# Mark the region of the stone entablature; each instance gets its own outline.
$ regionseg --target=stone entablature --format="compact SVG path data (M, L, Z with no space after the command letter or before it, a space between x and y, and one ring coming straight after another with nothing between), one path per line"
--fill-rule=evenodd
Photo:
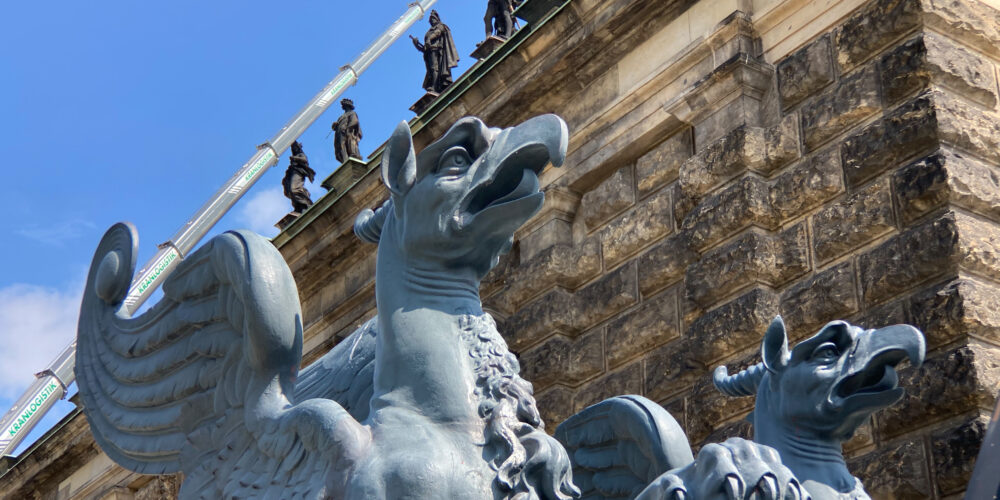
M909 396L899 405L876 415L846 448L851 467L873 495L900 498L953 498L963 491L1000 382L1000 118L997 112L1000 12L980 0L847 0L826 3L801 0L705 0L699 1L571 0L472 69L477 80L462 83L412 123L418 150L462 116L472 114L495 126L507 126L543 112L557 112L569 122L571 137L567 166L542 173L546 207L518 233L515 248L483 283L483 299L534 387L548 429L585 406L612 395L637 392L661 403L679 420L694 444L747 433L752 399L727 399L710 386L711 368L723 362L733 371L751 364L762 333L775 313L784 315L793 341L810 335L827 321L841 317L863 325L913 323L928 334L928 360L922 369L901 371ZM374 314L374 247L360 243L351 230L356 213L379 204L388 196L378 178L378 152L362 167L334 174L337 187L275 239L297 281L304 312L306 365ZM19 491L38 474L68 477L81 458L35 465L19 464L0 479L0 491ZM72 436L93 442L83 429Z

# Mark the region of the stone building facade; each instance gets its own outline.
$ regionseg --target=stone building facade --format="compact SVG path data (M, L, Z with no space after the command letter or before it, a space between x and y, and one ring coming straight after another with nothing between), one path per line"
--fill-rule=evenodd
M549 430L577 410L610 396L637 392L661 403L677 418L695 445L752 432L745 420L753 398L725 398L710 385L710 372L719 363L737 369L754 362L766 324L777 314L784 316L793 341L810 335L828 321L843 317L861 325L915 324L927 334L928 352L925 366L900 370L906 399L875 416L846 447L849 466L876 498L961 498L1000 387L1000 3L981 0L530 0L536 7L526 27L489 58L477 64L412 123L417 148L429 143L461 116L473 114L496 126L509 126L539 113L556 112L567 120L572 135L566 165L540 175L547 197L544 209L519 232L513 249L483 283L482 297L531 382ZM374 246L361 243L350 230L356 214L388 197L378 178L379 151L366 164L339 170L323 183L332 190L273 240L293 270L304 309L306 363L314 360L374 314ZM142 478L109 464L90 439L83 416L76 411L0 476L0 498L160 498L176 490L177 476Z

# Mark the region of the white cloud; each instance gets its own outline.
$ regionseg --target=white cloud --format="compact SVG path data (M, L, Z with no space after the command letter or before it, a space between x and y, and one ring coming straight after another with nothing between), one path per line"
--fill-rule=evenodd
M57 246L61 246L69 241L80 237L86 232L91 231L96 229L96 225L92 222L80 219L73 219L46 226L31 225L17 230L17 234L48 245Z
M26 284L14 284L0 288L0 399L17 398L34 379L34 373L41 371L75 338L83 286L67 286L65 290Z
M291 211L291 204L284 196L281 186L277 186L258 191L242 202L236 215L238 222L248 229L268 237L272 237L278 234L278 230L274 226L285 214Z

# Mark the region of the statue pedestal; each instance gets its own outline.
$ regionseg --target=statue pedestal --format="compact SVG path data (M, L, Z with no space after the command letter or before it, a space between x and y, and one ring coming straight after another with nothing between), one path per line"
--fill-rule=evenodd
M274 226L282 231L289 225L297 219L301 214L298 212L293 211L288 213L279 220Z
M440 94L433 92L427 92L416 102L409 108L413 112L418 115L422 114L429 106Z
M491 54L497 50L501 46L505 43L505 39L490 35L486 40L477 44L477 48L471 53L471 57L478 60L486 59Z
M322 187L331 192L338 193L343 193L352 185L366 175L369 169L368 163L360 158L350 157L339 167L321 183Z

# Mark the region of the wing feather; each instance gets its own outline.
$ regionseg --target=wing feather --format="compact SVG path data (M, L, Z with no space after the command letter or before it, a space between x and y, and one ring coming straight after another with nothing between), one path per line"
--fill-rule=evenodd
M611 398L589 407L574 415L558 426L555 436L566 448L573 464L573 476L585 499L632 499L662 473L693 462L693 457L685 435L676 420L662 407L641 396L630 395Z
M144 313L131 319L119 311L135 267L136 237L132 226L120 223L109 230L99 246L92 263L80 316L76 370L85 412L99 446L116 462L138 473L157 474L184 471L185 479L181 492L182 498L261 497L267 498L320 497L331 463L338 456L317 423L342 419L344 409L330 401L310 401L298 407L290 403L330 393L335 401L344 401L366 413L372 385L374 357L374 327L360 329L351 339L352 350L341 346L334 355L303 371L307 390L296 391L293 375L301 358L301 314L294 282L281 256L269 241L250 233L227 233L215 238L182 261L163 285L164 299ZM349 418L343 425L361 425Z

